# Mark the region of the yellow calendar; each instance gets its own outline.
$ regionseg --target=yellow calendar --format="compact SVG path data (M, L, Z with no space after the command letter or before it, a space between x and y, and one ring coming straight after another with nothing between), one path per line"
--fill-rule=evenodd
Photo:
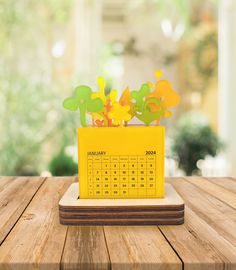
M164 196L164 146L165 128L161 126L131 126L125 127L78 128L79 185L79 189L80 198L156 198L160 198Z

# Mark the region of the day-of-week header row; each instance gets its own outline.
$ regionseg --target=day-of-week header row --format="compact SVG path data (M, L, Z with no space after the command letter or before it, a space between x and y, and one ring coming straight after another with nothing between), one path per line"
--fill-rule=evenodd
M115 162L117 163L122 162L151 162L155 161L155 156L101 156L88 156L87 159L88 161L93 162Z

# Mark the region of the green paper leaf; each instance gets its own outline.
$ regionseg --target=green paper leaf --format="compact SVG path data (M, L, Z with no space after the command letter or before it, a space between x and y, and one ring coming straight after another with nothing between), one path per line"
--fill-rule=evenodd
M146 97L151 91L150 87L146 84L143 84L140 89L139 91L134 91L131 93L136 102L134 107L135 115L139 120L143 122L147 125L150 125L154 120L158 120L164 114L164 110L162 104L160 100L155 98L146 98ZM159 107L160 105L160 110L156 112L152 112L148 106L149 103L153 103L158 105Z
M149 92L150 94L150 90L151 91L149 86L146 84L142 84L142 85L139 92L141 93L139 94L143 96L143 97L147 95Z
M103 111L104 107L104 105L101 99L99 98L95 98L97 99L92 99L88 101L87 106L87 111L90 112L99 112Z
M68 98L66 99L65 99L63 103L63 107L67 109L72 111L76 111L78 109L79 103L77 99L73 98Z
M91 88L85 85L82 85L75 88L75 98L81 102L82 101L87 101L91 99L91 96L92 92Z
M132 91L131 94L132 96L135 100L136 101L135 106L135 110L142 112L144 105L146 95L150 93L151 89L150 88L147 84L143 84L140 89L139 91Z
M153 121L158 120L159 120L161 116L163 116L165 111L163 106L161 100L160 100L156 98L149 98L145 101L143 109L144 110L140 113L142 114L137 113L135 114L138 119L142 121L147 125L150 125ZM150 103L158 105L160 108L161 109L155 112L152 112L148 106Z

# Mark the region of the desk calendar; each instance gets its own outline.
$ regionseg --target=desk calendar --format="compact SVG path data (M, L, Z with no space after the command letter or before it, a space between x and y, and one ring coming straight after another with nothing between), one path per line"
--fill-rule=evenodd
M100 75L97 80L98 86L98 92L86 85L80 85L75 88L73 95L64 100L63 107L71 111L79 111L80 122L82 127L78 129L78 165L79 173L78 182L71 185L59 203L60 224L71 225L176 225L184 223L184 203L172 186L167 183L164 189L164 147L165 129L161 124L161 120L172 116L171 109L177 106L179 102L179 95L173 88L169 81L161 79L163 73L157 69L155 76L157 80L155 83L149 82L143 83L135 91L126 86L118 98L118 91L113 88L106 92L106 81ZM134 126L130 122L138 122L143 124ZM92 124L88 128L88 123Z
M164 127L158 126L149 127L139 126L130 127L96 128L78 128L79 169L80 198L159 198L164 196Z

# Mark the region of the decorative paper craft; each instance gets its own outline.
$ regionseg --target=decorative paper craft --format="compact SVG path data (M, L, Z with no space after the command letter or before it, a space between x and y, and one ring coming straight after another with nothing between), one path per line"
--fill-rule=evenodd
M83 127L87 127L86 112L92 116L92 124L97 127L108 126L107 127L128 125L128 121L130 121L134 116L148 126L155 121L158 126L162 117L171 117L172 113L169 109L176 107L179 103L179 96L175 90L172 87L169 81L165 80L159 80L162 76L162 71L159 70L154 73L158 81L154 84L150 82L142 84L138 91L134 90L132 91L127 87L123 92L118 102L117 100L117 90L112 89L108 95L105 94L105 89L106 83L103 77L98 77L99 92L92 92L91 88L85 85L79 86L75 89L75 96L66 99L62 105L67 109L73 111L80 110L80 120Z
M132 98L131 93L129 87L126 87L126 88L123 92L119 100L120 105L125 106L129 106L130 110L129 108L130 119L128 120L131 120L134 116L135 114L134 109L134 105L132 101ZM128 121L125 121L125 126L129 125L128 124Z
M63 106L67 109L72 111L76 111L79 107L80 113L80 115L81 125L85 127L87 126L86 119L86 112L93 112L91 113L97 112L101 112L103 109L103 104L101 99L99 98L92 99L91 94L92 96L92 91L90 87L81 85L83 86L78 86L75 90L75 96L70 98L68 98L63 102Z
M158 79L162 77L162 73L163 74L161 70L156 70L158 71L155 71L154 75L155 73L155 75Z
M129 114L130 106L123 106L118 103L114 103L114 104L111 110L108 114L109 118L112 119L115 126L119 125L122 126L124 121L125 123L131 119L131 115Z
M134 107L135 109L135 115L136 117L147 125L148 125L155 120L159 120L162 115L163 117L164 111L164 109L161 100L156 98L146 98L150 92L151 91L149 86L147 85L149 84L143 84L140 89L139 91L134 91L132 92L132 96L136 101L136 103ZM153 103L156 107L155 106L155 111L151 111L149 105Z
M156 83L154 91L147 96L150 98L155 98L161 100L162 105L165 111L164 116L165 117L169 117L173 114L167 109L175 107L179 104L179 97L177 93L172 89L171 85L168 81L164 80L161 80ZM155 104L150 103L149 106L151 109L151 111L156 112L154 111L158 110L158 106Z
M100 98L104 104L106 103L105 88L105 81L103 77L99 76L98 78L98 82L99 90L100 91L92 93L92 97L93 99Z

